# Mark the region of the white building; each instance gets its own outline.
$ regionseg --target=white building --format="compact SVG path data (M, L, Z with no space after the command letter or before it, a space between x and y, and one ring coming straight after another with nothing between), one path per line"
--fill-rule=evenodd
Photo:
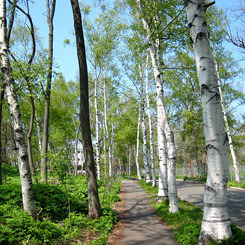
M83 172L84 168L84 164L85 160L83 152L83 147L81 146L79 146L77 150L78 167L78 169L77 167L78 174L85 173ZM74 155L74 159L73 164L75 170L76 158L75 153Z

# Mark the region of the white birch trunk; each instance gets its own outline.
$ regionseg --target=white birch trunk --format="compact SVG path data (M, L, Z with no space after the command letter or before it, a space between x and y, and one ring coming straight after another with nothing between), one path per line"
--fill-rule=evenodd
M25 137L23 128L21 118L14 81L12 74L12 71L8 55L8 51L6 37L6 0L0 0L0 47L1 65L1 69L3 74L3 78L6 85L7 98L11 116L13 129L16 142L16 146L18 153L18 163L21 181L22 193L23 209L29 213L33 218L37 217L32 183L32 179L30 169L28 158L27 147L25 141Z
M139 142L140 136L140 129L141 113L141 105L139 105L139 114L138 119L137 134L136 152L136 166L138 179L141 180L140 168L139 163L139 146L140 140Z
M152 121L152 116L150 110L150 106L149 89L149 84L148 67L148 56L147 54L146 67L146 92L147 108L148 114L149 128L149 132L150 150L151 167L152 171L152 185L153 187L156 186L156 177L155 168L154 153L153 138Z
M144 165L145 169L146 183L150 183L151 181L150 171L147 154L147 133L145 125L145 106L144 93L143 82L143 78L142 69L140 65L139 64L140 82L140 94L141 118L141 123L143 135L143 157Z
M108 146L108 157L109 173L109 177L113 176L112 175L112 161L111 144L109 136L108 126L107 117L107 101L106 84L106 80L104 75L104 119L106 139Z
M96 138L96 159L97 173L97 177L100 181L101 177L100 163L100 159L99 142L99 120L98 103L98 97L97 99L98 93L97 94L98 87L98 83L97 74L95 74L96 78L95 79L95 114L96 114L95 118L95 122ZM95 72L97 73L96 70Z
M165 108L163 97L163 85L162 87L163 79L162 74L159 69L157 62L157 55L153 38L152 40L152 35L150 27L146 20L142 16L142 21L145 29L147 33L147 39L149 43L149 47L152 63L154 75L156 81L157 99L157 107L159 115L158 120L159 127L162 127L164 130L167 145L168 161L168 177L169 199L169 211L173 213L179 211L178 204L177 188L176 181L176 174L175 176L176 168L177 155L174 140L174 136L169 124ZM141 0L137 0L138 6L142 13Z
M39 121L39 120L36 116L36 125L37 129L38 141L38 146L40 154L41 154L42 148L41 135L41 131Z
M143 139L143 157L145 169L146 181L146 183L150 183L151 181L150 169L148 161L147 152L147 133L145 125L145 116L144 103L142 106L142 123Z
M219 69L216 57L216 53L214 47L212 47L213 51L214 57L215 66L218 80L218 87L220 95L222 109L225 126L228 138L229 144L229 146L233 162L233 167L235 175L235 178L236 182L240 182L240 178L238 164L234 148L231 134L230 129L226 112L224 104L222 92L221 85L221 81L219 73Z
M199 244L207 244L211 239L216 240L230 237L231 235L230 221L227 209L227 190L228 168L228 140L224 125L218 84L213 57L209 42L209 36L206 21L206 9L215 2L206 5L204 0L195 0L189 1L185 1L191 38L192 40L194 49L198 75L202 99L204 127L206 142L208 165L208 174L204 197L204 211L202 225L199 240Z
M130 146L129 145L128 154L128 177L132 176L131 175L131 164L132 150Z
M114 130L114 124L112 124L112 128L111 137L112 137L111 144L112 145L111 150L111 157L112 165L111 163L112 167L111 169L112 175L112 177L115 173L115 170L113 174L113 164L115 167L115 162L114 164L115 158L115 150L114 139L115 135Z

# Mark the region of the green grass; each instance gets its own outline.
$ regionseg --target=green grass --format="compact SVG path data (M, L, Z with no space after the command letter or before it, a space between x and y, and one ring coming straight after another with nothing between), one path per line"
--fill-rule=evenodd
M120 182L112 179L104 179L98 182L100 199L102 204L102 216L98 219L92 220L88 219L88 198L86 182L86 176L68 176L66 184L52 184L37 184L33 185L37 211L40 212L39 219L37 222L25 212L23 212L22 207L21 188L18 173L19 172L6 165L5 168L9 168L10 172L5 169L4 176L4 185L0 186L0 244L10 245L14 244L23 244L27 242L34 245L39 244L77 244L78 240L82 244L106 244L110 232L117 220L116 212L110 206L110 204L120 200L119 196L120 190Z
M167 223L174 233L175 238L180 245L194 245L198 244L198 239L201 227L203 212L201 209L185 201L179 199L179 212L175 213L169 213L169 204L166 200L161 203L156 203L155 199L152 202L158 214L162 217L163 221ZM240 229L232 224L231 226L233 235L227 240L220 241L219 243L215 242L211 242L210 244L220 244L231 245L235 244L239 245L241 244L245 244L245 230ZM157 193L158 189L157 187L153 187L149 184L139 180L139 183L145 190L148 196L155 198Z

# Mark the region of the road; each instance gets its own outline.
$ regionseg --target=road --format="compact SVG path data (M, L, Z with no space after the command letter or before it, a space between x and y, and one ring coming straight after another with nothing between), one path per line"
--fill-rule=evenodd
M245 191L231 188L228 188L228 211L230 216L231 222L235 224L237 226L243 229L245 229ZM204 190L205 184L196 182L182 181L177 181L178 196L183 200L185 200L196 205L201 208L203 208L203 202Z

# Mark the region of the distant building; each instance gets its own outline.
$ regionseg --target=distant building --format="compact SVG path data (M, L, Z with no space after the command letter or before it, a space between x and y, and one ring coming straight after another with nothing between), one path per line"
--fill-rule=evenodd
M77 152L78 162L78 166L77 170L79 174L84 173L84 164L85 160L83 152L83 149L81 145L80 148L79 146ZM74 159L73 164L75 170L76 159L75 161L76 157L74 153Z

